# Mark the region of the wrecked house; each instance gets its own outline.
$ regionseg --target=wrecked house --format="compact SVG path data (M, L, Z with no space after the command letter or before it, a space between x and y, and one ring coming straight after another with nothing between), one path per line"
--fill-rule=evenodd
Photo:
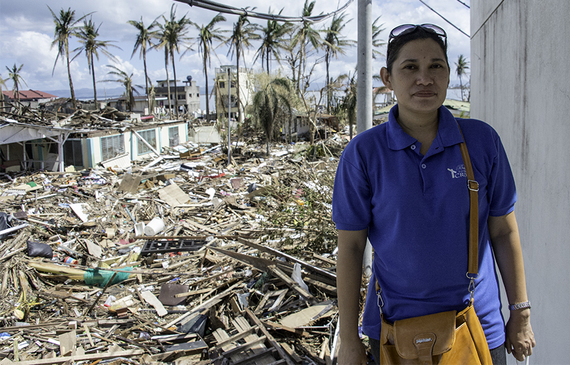
M62 171L69 165L79 169L92 168L100 164L107 166L125 166L136 160L144 159L150 155L159 156L163 147L173 148L188 141L188 125L186 121L142 121L126 119L129 115L110 108L97 113L80 110L65 118L48 121L28 117L17 120L0 116L0 165L5 171L36 170Z

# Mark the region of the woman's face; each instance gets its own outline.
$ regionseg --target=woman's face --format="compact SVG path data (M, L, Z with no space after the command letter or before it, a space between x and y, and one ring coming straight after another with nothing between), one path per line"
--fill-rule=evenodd
M381 75L385 85L395 92L400 112L427 113L433 113L442 105L446 97L450 71L447 65L444 52L438 44L432 39L419 39L408 42L401 48L399 54L392 67L392 72L388 73L387 68L382 68Z

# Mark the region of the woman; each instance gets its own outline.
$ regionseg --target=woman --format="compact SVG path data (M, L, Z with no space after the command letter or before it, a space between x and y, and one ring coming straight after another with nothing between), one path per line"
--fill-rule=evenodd
M469 151L479 189L479 276L476 281L474 305L487 339L494 364L506 364L505 348L520 361L531 354L535 343L530 323L530 307L527 296L522 254L514 210L516 195L513 176L504 150L498 135L489 125L477 120L456 119L443 105L450 76L445 31L437 25L401 25L390 32L387 54L387 65L381 71L382 80L387 87L394 91L398 102L390 111L389 121L358 135L347 146L339 163L333 195L333 218L338 230L338 248L337 285L340 316L340 341L339 364L366 364L366 352L358 334L362 255L368 238L374 250L373 274L369 286L363 319L363 332L369 337L375 361L379 363L380 310L376 303L381 303L384 317L388 322L445 311L464 309L469 302L468 283L466 276L469 201L466 189L466 174L459 145L463 141L462 132ZM510 305L514 305L506 328L501 313L501 306L494 257L497 261ZM382 289L381 296L377 299L374 286L377 280Z

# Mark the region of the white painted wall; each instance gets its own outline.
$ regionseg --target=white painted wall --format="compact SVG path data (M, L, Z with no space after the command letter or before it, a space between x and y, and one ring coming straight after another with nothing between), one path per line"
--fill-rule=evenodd
M570 25L567 18L570 13L570 0L478 0L471 2L471 116L484 120L494 126L501 136L511 162L518 189L518 201L516 208L525 260L528 291L532 306L532 323L537 342L530 364L570 364L567 352L570 317L570 292L567 285L570 281L570 170L567 144L570 136L570 121L568 115L570 100ZM509 364L515 364L514 358L509 355Z

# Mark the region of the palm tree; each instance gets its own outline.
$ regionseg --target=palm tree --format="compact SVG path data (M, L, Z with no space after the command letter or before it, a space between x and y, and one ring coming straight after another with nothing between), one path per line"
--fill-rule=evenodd
M196 27L199 32L197 39L200 54L202 55L204 75L205 75L206 97L206 118L209 119L209 97L208 82L207 69L211 62L211 57L212 51L215 55L215 51L213 47L213 41L216 40L223 43L225 39L222 34L226 32L215 27L217 23L225 21L226 19L220 12L206 25L199 26L197 23L191 23Z
M76 102L72 79L70 70L69 43L69 38L76 35L78 27L77 24L88 16L92 14L92 13L87 14L78 19L75 19L75 11L70 8L66 11L61 9L58 17L48 5L48 8L52 14L55 25L54 41L52 42L51 47L52 49L57 43L58 51L52 72L53 75L58 60L60 56L65 56L66 60L69 84L73 107L76 108Z
M309 42L315 50L318 49L322 41L318 31L311 27L312 22L308 20L304 20L298 29L292 40L292 47L299 45L299 50L300 64L298 68L298 76L296 82L296 88L297 92L301 92L301 76L305 74L307 49L306 48ZM302 17L311 17L316 1L305 0L305 1L302 13Z
M352 127L356 121L357 113L357 82L356 78L357 72L355 71L352 76L348 75L343 75L338 78L342 80L347 80L344 98L342 104L342 109L346 114L349 126L349 135L351 140L354 132Z
M256 32L259 27L255 24L251 24L247 18L247 15L243 14L239 16L238 20L234 25L233 32L231 36L227 39L226 43L229 47L228 54L236 55L237 85L236 94L238 110L239 122L243 122L244 119L242 111L246 108L242 107L240 96L240 57L244 52L244 48L249 49L252 45L250 41L261 38ZM250 10L256 9L254 8Z
M339 17L335 14L329 27L323 30L325 34L322 44L322 46L325 52L326 78L327 102L327 110L330 111L330 107L332 96L332 90L330 87L330 76L329 69L331 58L338 58L338 54L346 54L345 48L354 46L357 43L353 40L348 40L341 36L342 31L350 20L344 21L346 14L342 13Z
M116 82L122 84L125 88L125 95L127 107L127 110L132 111L132 106L133 108L135 102L134 97L134 93L140 94L139 93L136 88L141 89L144 87L138 85L134 85L132 78L134 73L129 74L115 66L111 65L106 65L113 70L108 72L108 75L113 75L119 77L116 79L111 79L103 80L103 82Z
M167 80L167 90L169 105L169 111L172 112L172 108L170 90L170 81L168 71L169 58L172 63L174 78L174 94L176 114L178 118L178 103L177 88L176 71L174 57L174 51L179 52L180 47L187 39L186 34L188 30L187 25L192 24L190 20L184 16L179 20L176 20L176 12L174 4L171 6L170 17L169 19L163 16L164 24L158 24L160 30L158 33L159 42L154 47L158 49L164 48L165 54L165 65Z
M151 99L149 95L149 79L147 70L146 55L147 49L153 47L152 41L158 37L158 32L154 28L158 26L157 20L158 18L153 21L148 27L145 27L142 17L140 21L130 20L126 23L133 25L138 31L137 37L131 57L131 60L137 50L140 50L139 57L143 59L143 63L145 76L145 89L147 97L148 106L149 114L152 114Z
M261 29L261 38L262 42L255 55L254 62L261 56L262 69L265 60L267 74L270 74L270 60L272 56L280 63L281 58L279 50L285 48L283 45L283 37L292 30L292 24L287 22L282 24L275 20L268 20L266 27ZM269 8L269 13L271 13L271 8ZM279 14L284 10L282 9Z
M77 36L82 45L73 51L77 52L76 57L84 50L87 59L89 72L92 76L92 79L94 91L94 99L97 111L99 107L97 99L96 81L94 63L94 57L99 61L99 50L110 59L115 60L115 57L107 49L107 47L121 48L109 43L112 41L106 41L98 40L100 24L97 28L91 18L87 21L84 21L83 27L77 31Z
M7 87L5 83L5 81L9 80L9 78L5 79L4 80L0 74L0 109L3 108L4 104L4 96L2 91L2 87L6 88L7 90Z
M19 90L22 83L27 84L20 74L20 72L23 68L23 64L22 64L18 67L15 63L14 65L11 69L6 66L6 68L9 72L9 76L7 80L11 80L13 83L13 96L17 101L19 106L20 102L20 95Z
M268 156L270 152L269 148L275 129L275 123L279 114L284 112L290 120L292 113L292 106L287 95L291 93L291 89L289 80L282 78L276 78L269 83L266 87L256 93L253 99L253 116L255 121L261 125L266 135L266 146Z
M466 70L470 69L468 65L469 63L461 53L458 58L457 62L455 62L456 69L456 73L460 80L460 85L461 95L462 101L464 101L463 88L462 80L462 76L466 74Z
M169 103L170 103L170 86L168 72L168 58L172 62L174 81L174 94L176 114L178 118L178 102L177 87L176 72L174 56L175 51L179 53L181 44L182 46L189 39L186 35L188 31L188 26L192 22L185 15L180 19L176 21L176 9L174 3L171 7L170 16L169 20L163 16L164 24L159 24L160 29L159 36L160 37L159 42L155 47L159 49L164 48L165 52L165 65L167 73L167 83Z
M379 51L377 49L382 47L386 45L386 42L382 40L379 38L381 33L386 29L382 28L383 24L377 25L377 23L381 16L378 16L374 21L372 25L372 44L373 48L372 53L373 58L375 59L379 56L383 56L383 54Z

